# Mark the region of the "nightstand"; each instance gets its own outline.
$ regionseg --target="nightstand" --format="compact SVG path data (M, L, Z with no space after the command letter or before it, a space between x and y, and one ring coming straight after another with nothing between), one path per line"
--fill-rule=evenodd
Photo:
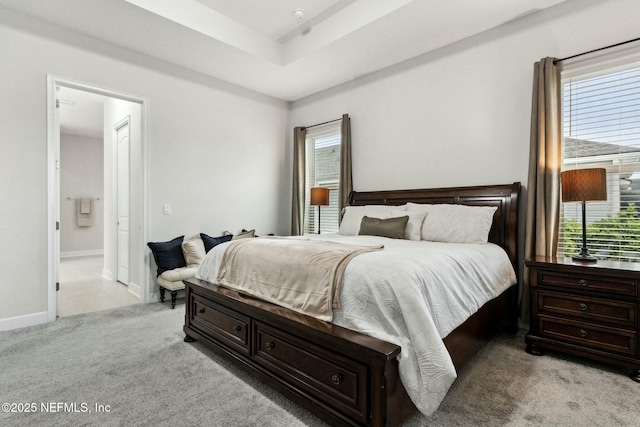
M578 263L569 258L534 257L525 261L530 270L530 329L525 338L527 353L543 356L545 349L559 351L632 369L630 376L635 382L640 382L640 352L638 342L639 321L638 312L640 301L638 290L640 278L640 264L605 261L594 263Z

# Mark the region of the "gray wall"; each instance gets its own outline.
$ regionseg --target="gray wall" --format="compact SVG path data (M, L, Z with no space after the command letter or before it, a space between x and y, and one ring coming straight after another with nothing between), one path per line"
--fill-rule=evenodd
M533 64L545 56L563 57L637 37L640 18L640 3L636 0L570 0L556 6L400 64L295 102L291 104L290 126L304 126L339 118L346 112L351 117L354 189L359 191L507 183L518 181L527 184ZM293 156L289 148L288 159Z
M285 157L288 103L265 96L87 37L0 8L0 55L3 59L0 79L5 82L0 110L3 134L2 143L0 196L4 202L0 215L0 231L4 244L0 248L0 268L4 273L0 286L0 330L50 321L48 216L47 100L47 74L54 75L145 98L149 105L148 127L143 130L147 137L147 164L141 174L148 184L143 190L148 213L147 238L152 241L162 241L184 234L188 236L202 232L213 234L227 229L235 233L242 228L256 228L258 234L287 232L290 220L282 208L290 198L284 178L288 173ZM173 215L162 215L162 206L165 202L173 205ZM146 250L141 244L140 253Z
M67 256L102 253L104 242L104 155L103 140L81 136L62 134L60 138L60 158L61 162L60 173L60 248L61 256ZM93 225L89 227L78 227L76 219L76 198L87 197L93 199Z

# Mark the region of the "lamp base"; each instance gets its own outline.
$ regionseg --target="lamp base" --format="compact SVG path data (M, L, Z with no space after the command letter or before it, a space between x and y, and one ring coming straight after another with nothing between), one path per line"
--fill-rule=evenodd
M572 260L582 262L588 262L593 263L597 262L597 258L587 253L581 253L573 256L572 255Z

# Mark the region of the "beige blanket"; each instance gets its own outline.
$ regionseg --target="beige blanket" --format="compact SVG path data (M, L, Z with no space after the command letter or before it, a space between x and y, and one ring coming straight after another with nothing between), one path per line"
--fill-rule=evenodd
M382 249L384 245L372 246L360 246L326 241L291 239L274 237L233 240L226 249L218 271L217 281L221 285L326 321L331 321L333 317L333 308L339 307L339 288L345 268L353 257L366 252Z

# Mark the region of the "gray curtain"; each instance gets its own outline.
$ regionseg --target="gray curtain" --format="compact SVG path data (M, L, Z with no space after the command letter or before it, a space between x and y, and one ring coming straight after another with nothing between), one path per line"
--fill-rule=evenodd
M305 188L305 169L306 157L305 153L306 149L306 128L302 127L295 127L294 132L293 176L292 205L292 214L291 235L295 236L303 234L304 228Z
M561 91L560 66L553 63L555 58L545 58L535 64L534 69L529 168L527 192L525 247L524 251L525 259L534 256L556 256L558 239L560 200L560 174L562 163ZM522 284L520 309L522 320L529 322L529 271L525 268Z
M352 168L351 143L350 118L347 113L342 116L341 131L341 142L340 165L339 207L339 212L347 205L349 195L353 189ZM339 218L341 221L341 216L339 213Z

